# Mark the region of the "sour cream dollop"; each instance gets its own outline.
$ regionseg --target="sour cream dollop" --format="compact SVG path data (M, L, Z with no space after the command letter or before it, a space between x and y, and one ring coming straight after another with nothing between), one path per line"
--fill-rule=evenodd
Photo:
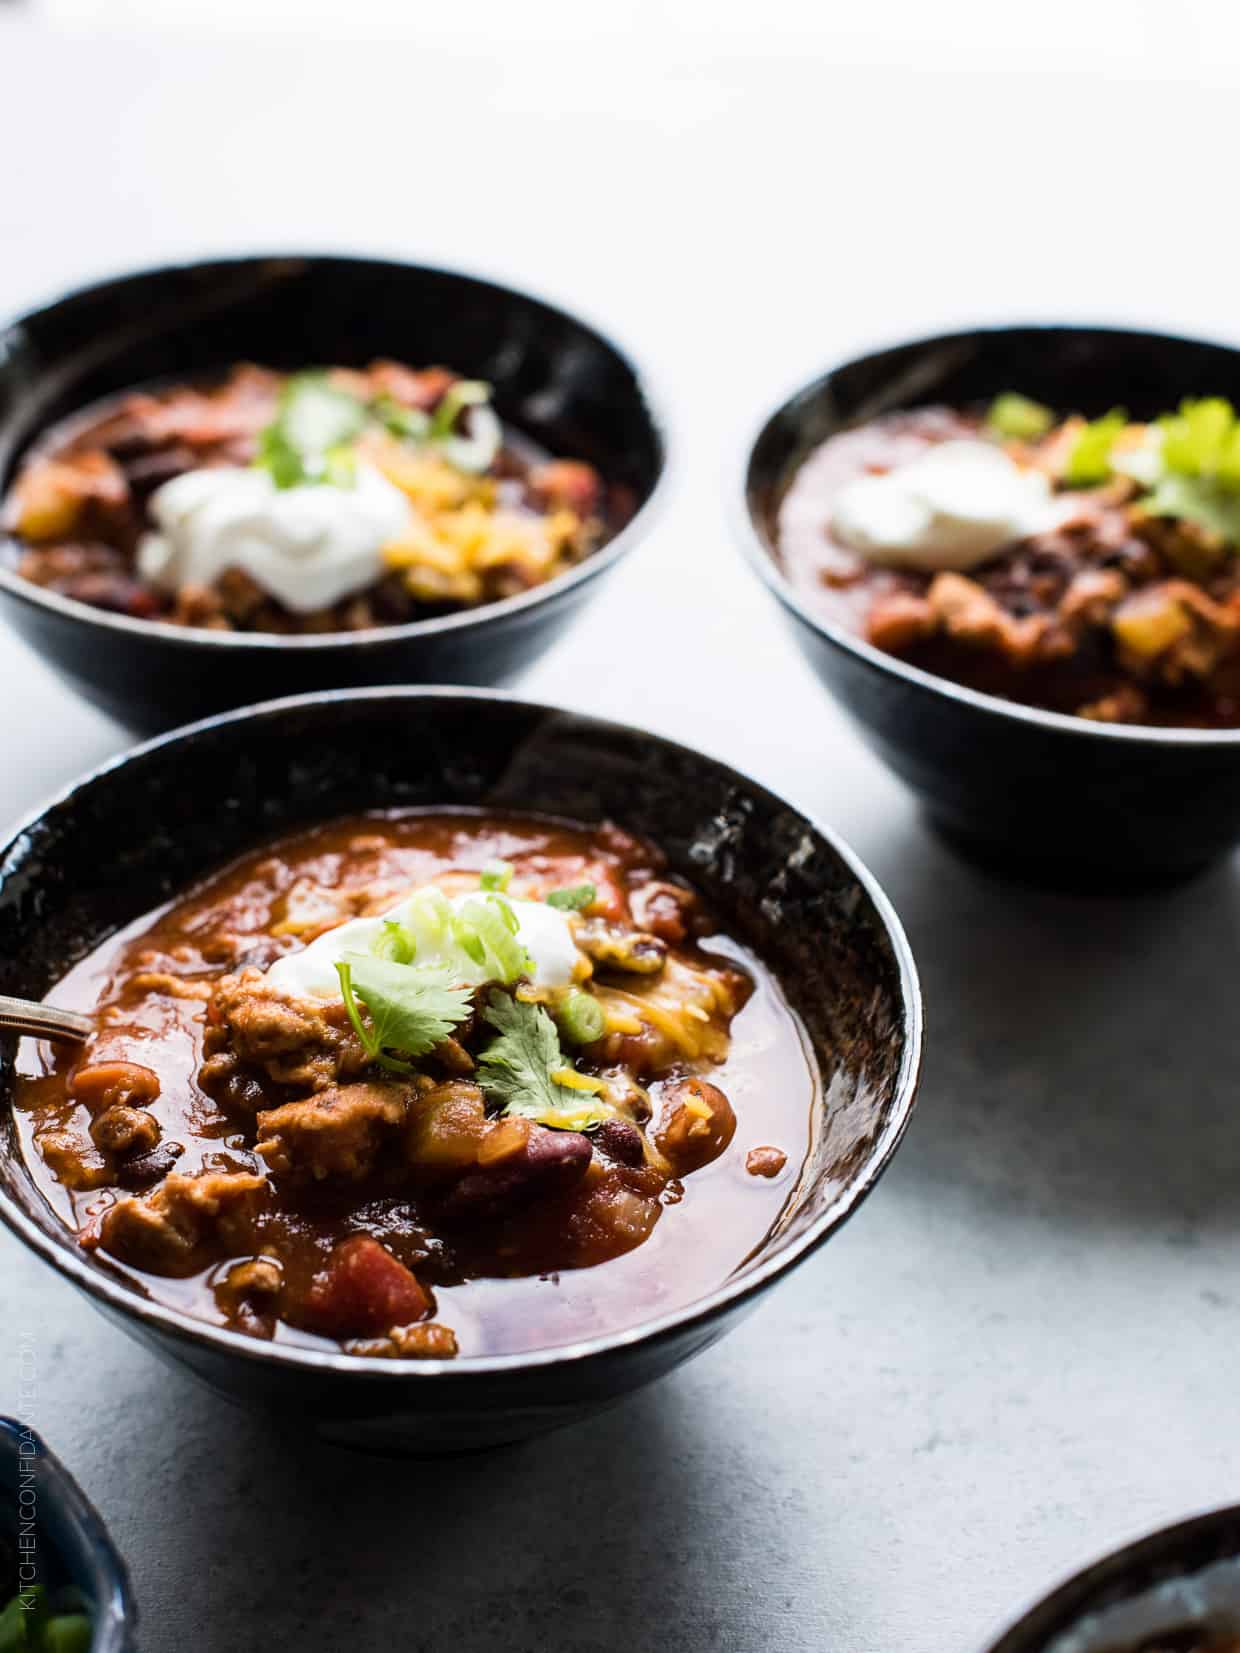
M342 997L336 965L348 953L369 952L373 942L383 934L386 921L407 922L416 913L421 889L380 915L349 920L320 935L303 950L276 960L266 972L269 983L292 996L333 999ZM516 939L533 959L533 981L536 986L555 988L571 985L579 955L566 914L544 903L503 896L517 920ZM432 944L418 947L418 964L449 963L461 983L478 984L486 977L462 961L460 954ZM467 902L487 899L486 892L468 891L449 900L448 905L457 911Z
M383 569L382 547L406 532L412 511L405 495L372 466L358 464L353 487L326 483L279 488L262 468L210 467L187 472L162 485L150 498L150 511L159 529L142 537L136 561L142 576L173 592L188 584L209 584L228 568L242 569L259 587L296 614L325 608L373 583Z
M871 562L921 571L965 571L980 565L1007 543L1051 526L1058 518L1049 479L1040 472L1020 468L1001 447L988 442L962 439L935 444L922 456L885 474L862 477L844 487L834 499L830 526L840 540Z

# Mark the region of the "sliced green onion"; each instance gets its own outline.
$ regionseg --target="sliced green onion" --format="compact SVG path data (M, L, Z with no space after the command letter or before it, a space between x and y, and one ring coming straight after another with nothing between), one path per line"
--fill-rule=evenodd
M599 1001L590 993L577 989L572 989L555 1008L555 1019L563 1036L572 1043L582 1045L593 1043L604 1034L606 1023L605 1013Z
M430 440L442 440L452 435L459 417L467 408L478 407L488 402L491 392L490 386L485 381L458 380L451 385L440 400L431 419Z
M491 860L483 867L480 876L480 887L485 891L494 891L501 892L506 890L512 878L514 870L512 864L502 860Z
M395 963L406 964L412 963L416 955L417 940L396 920L385 919L382 933L376 938L370 949L375 956Z
M26 1633L26 1620L29 1610L24 1607L21 1597L14 1597L0 1612L0 1653L24 1653L30 1646Z
M591 883L586 882L579 885L555 890L546 895L546 904L561 911L578 911L589 907L596 899L596 887Z
M460 913L453 913L450 923L453 940L470 961L477 967L482 968L486 966L486 947L474 924L470 922L466 908Z
M1104 482L1111 475L1110 456L1114 443L1129 421L1124 409L1113 409L1104 416L1085 425L1067 459L1063 480L1070 486L1090 486Z
M991 404L986 417L986 426L998 436L1011 439L1033 441L1045 435L1054 424L1055 416L1051 409L1015 392L1005 392L996 397Z
M42 1646L46 1653L88 1653L92 1639L92 1621L84 1614L75 1614L57 1615L48 1621L43 1630Z
M371 411L390 433L404 440L419 442L425 441L429 435L431 423L429 415L423 409L406 407L389 395L382 395L371 402Z

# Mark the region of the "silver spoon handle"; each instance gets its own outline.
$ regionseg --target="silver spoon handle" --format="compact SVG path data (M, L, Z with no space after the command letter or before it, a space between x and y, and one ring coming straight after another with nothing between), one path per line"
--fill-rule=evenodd
M88 1039L95 1030L93 1019L80 1013L18 998L0 995L0 1029L10 1029L41 1038L79 1042Z

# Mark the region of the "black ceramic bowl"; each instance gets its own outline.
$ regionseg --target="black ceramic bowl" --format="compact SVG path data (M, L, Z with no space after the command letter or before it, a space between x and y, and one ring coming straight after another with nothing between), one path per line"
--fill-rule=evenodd
M1061 1584L988 1645L984 1653L1142 1653L1146 1648L1176 1649L1176 1653L1204 1653L1211 1639L1240 1636L1240 1505L1204 1514L1160 1530L1101 1559Z
M990 863L1054 883L1091 888L1137 886L1188 875L1240 843L1240 730L1201 731L1100 724L1031 708L970 690L901 662L812 611L784 576L774 551L774 514L783 491L806 453L835 431L885 413L929 403L969 404L1013 388L1058 408L1096 415L1120 403L1138 418L1175 406L1182 397L1218 393L1240 403L1240 350L1180 338L1094 327L1026 326L967 331L896 346L846 362L795 394L765 420L745 457L739 533L750 564L782 604L805 656L875 749L920 798L934 824L967 851Z
M290 692L392 682L499 683L542 651L649 525L665 461L663 428L634 366L615 345L578 319L535 298L471 276L407 264L334 256L268 256L213 261L142 271L75 292L11 323L0 334L0 490L8 487L21 454L50 424L104 396L159 379L193 377L241 359L289 369L324 363L355 365L386 355L418 365L439 362L492 383L500 416L554 453L593 462L608 481L629 490L637 510L626 526L592 557L544 587L481 608L372 631L297 637L207 632L113 615L37 587L14 572L17 547L0 539L0 604L15 627L76 689L131 728L151 733L209 713Z
M91 1653L131 1653L137 1617L126 1568L97 1513L71 1475L32 1429L11 1418L0 1416L0 1538L11 1544L25 1570L18 1576L22 1589L39 1583L51 1594L71 1585L87 1602L93 1622ZM23 1358L19 1346L16 1352L20 1371Z
M802 1178L770 1239L707 1298L636 1328L535 1354L412 1363L359 1359L264 1343L202 1323L140 1296L99 1258L89 1259L37 1194L9 1131L0 1147L0 1219L127 1330L237 1400L281 1408L341 1440L396 1449L451 1449L519 1438L586 1415L714 1343L773 1283L833 1233L875 1183L907 1124L918 1076L923 1023L914 964L898 921L877 885L846 849L798 811L714 759L630 728L485 693L398 690L301 697L218 718L146 745L93 773L20 828L0 855L0 992L42 997L70 964L111 933L243 851L310 822L379 806L452 805L524 809L593 821L609 818L655 839L775 973L804 1023L819 1065L825 1102ZM12 1040L0 1047L0 1094L12 1091Z

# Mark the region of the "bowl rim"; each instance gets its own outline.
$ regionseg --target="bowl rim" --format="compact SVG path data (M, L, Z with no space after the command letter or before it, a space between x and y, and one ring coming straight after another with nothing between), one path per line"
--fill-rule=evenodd
M499 701L651 742L672 753L706 761L743 789L799 816L830 848L863 891L890 946L898 982L903 1048L888 1120L861 1169L802 1235L780 1248L741 1278L732 1277L694 1302L626 1328L548 1348L514 1354L466 1356L451 1360L400 1360L335 1353L257 1340L150 1300L90 1264L63 1223L49 1234L22 1210L8 1189L0 1185L0 1219L27 1247L107 1309L181 1340L234 1353L268 1367L358 1376L376 1383L428 1381L440 1376L465 1384L499 1374L567 1365L685 1333L750 1300L807 1257L853 1214L885 1171L908 1126L920 1080L924 1049L924 1007L918 972L904 928L880 884L851 848L813 817L716 756L630 724L501 691L450 686L381 686L297 694L210 716L153 738L103 761L60 790L9 828L0 847L0 865L43 817L134 760L201 734L296 710L360 702L463 699L480 703Z
M24 1436L36 1443L39 1472L50 1484L51 1497L69 1524L76 1528L88 1553L90 1586L94 1604L90 1653L122 1653L139 1618L128 1567L102 1517L58 1455L51 1450L39 1432L13 1415L0 1414L0 1436L8 1436L15 1444Z
M793 585L762 534L752 504L752 473L755 450L774 422L799 401L813 401L838 373L899 348L945 346L964 339L1024 331L1134 336L1164 343L1220 349L1240 358L1240 346L1187 334L1112 324L1037 318L958 327L922 336L900 337L868 345L863 351L835 360L808 381L800 381L768 404L758 422L749 424L741 441L739 463L733 461L727 494L733 537L749 566L770 592L803 626L875 673L896 679L994 719L1006 719L1078 739L1199 748L1240 745L1240 728L1214 730L1172 726L1103 723L1030 706L959 685L885 653L814 611Z
M1211 1538L1231 1531L1235 1540L1234 1555L1240 1559L1240 1503L1207 1509L1149 1531L1107 1551L1065 1577L1012 1618L1005 1618L999 1632L986 1640L979 1653L1042 1653L1048 1639L1070 1632L1083 1618L1108 1604L1097 1600L1099 1595L1131 1578L1137 1585L1132 1594L1140 1594L1158 1582L1173 1582L1177 1576L1186 1578L1213 1560L1228 1559L1222 1555L1193 1560L1194 1554L1208 1549ZM1182 1573L1169 1572L1164 1580L1148 1576L1161 1565L1183 1561Z
M37 304L0 317L0 338L63 305L84 301L131 282L217 266L223 269L270 263L337 264L378 267L443 277L531 303L554 313L592 335L626 367L631 374L659 450L659 467L649 494L619 531L574 567L528 591L444 615L361 630L287 635L261 632L223 632L112 613L33 584L0 557L0 592L77 626L97 626L117 634L150 637L172 646L263 654L288 648L304 655L344 648L369 650L388 644L443 636L518 615L566 595L611 568L640 542L666 509L676 464L669 432L666 395L625 342L577 308L477 270L418 262L396 256L344 251L272 251L210 254L137 267L126 267L66 289ZM0 529L0 546L20 543L12 533Z

